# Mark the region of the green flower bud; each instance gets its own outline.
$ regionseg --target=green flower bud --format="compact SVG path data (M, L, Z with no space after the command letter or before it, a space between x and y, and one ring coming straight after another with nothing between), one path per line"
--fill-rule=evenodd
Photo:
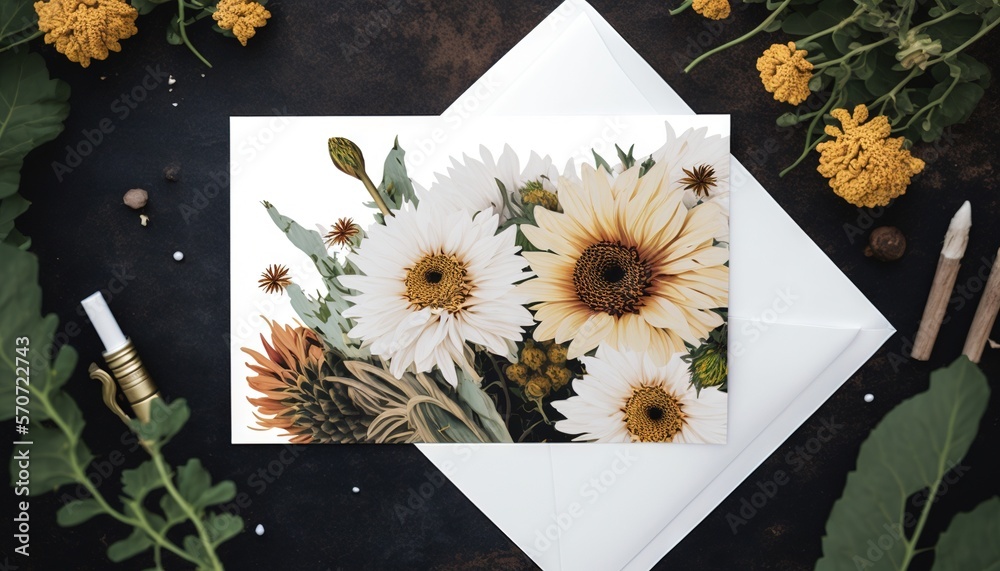
M329 138L328 144L330 156L335 166L344 173L361 180L365 172L365 162L361 151L357 145L349 139L339 137Z

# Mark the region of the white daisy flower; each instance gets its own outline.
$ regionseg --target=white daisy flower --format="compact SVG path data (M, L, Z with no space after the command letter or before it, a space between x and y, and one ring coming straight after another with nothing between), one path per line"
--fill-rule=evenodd
M528 161L522 171L518 157L510 145L505 145L503 152L497 161L485 146L480 146L480 160L464 155L462 163L453 157L447 175L437 174L436 180L422 198L431 208L450 210L460 208L475 213L491 208L500 214L501 224L514 215L511 207L506 205L496 180L502 182L509 195L508 202L516 207L522 205L522 195L530 202L542 203L547 202L554 204L557 184L560 174L550 157L531 152ZM565 167L564 176L575 176L573 163L570 159Z
M690 129L677 136L669 123L665 123L667 142L651 156L657 162L665 161L670 165L669 180L672 186L681 186L685 191L684 204L690 208L700 201L718 201L728 214L730 171L729 137L718 135L706 136L708 128Z
M594 357L581 357L587 372L582 378L573 381L572 388L577 395L551 404L567 419L557 421L554 427L561 432L576 435L575 441L614 442L660 442L724 444L726 440L727 414L727 394L715 389L703 389L700 394L691 386L687 365L682 359L683 353L675 353L666 365L656 366L648 355L634 352L620 352L601 346Z
M468 343L479 345L498 355L510 356L523 335L523 327L532 324L532 318L514 284L532 275L522 270L527 264L515 244L516 228L511 227L497 235L499 217L488 210L473 216L463 211L443 212L422 204L416 211L399 211L383 225L373 225L355 254L347 256L364 274L339 277L341 284L360 293L346 298L354 304L342 315L355 319L356 324L347 335L362 340L373 354L389 360L391 373L399 377L406 371L428 372L436 365L450 384L457 386L456 364L478 380L472 361L472 351Z

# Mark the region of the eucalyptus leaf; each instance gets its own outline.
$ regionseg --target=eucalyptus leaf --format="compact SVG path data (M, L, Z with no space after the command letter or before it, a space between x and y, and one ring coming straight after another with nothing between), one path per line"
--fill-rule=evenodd
M417 206L419 202L405 166L405 152L399 144L397 137L392 148L386 158L383 169L383 179L378 189L383 197L387 197L393 206L392 210L398 210L405 201Z
M907 515L907 499L921 490L928 490L928 497L932 496L947 473L962 460L973 440L989 399L989 389L984 375L964 355L948 367L932 372L929 389L900 404L886 415L861 446L855 471L849 473L843 495L835 504L826 525L826 534L822 542L823 556L816 565L816 571L853 570L860 567L887 568L892 561L898 565L913 548L909 540L901 535L906 523L913 521L913 514ZM901 536L883 549L878 561L862 560L870 548L869 543L890 532ZM929 509L933 502L923 503L923 509Z

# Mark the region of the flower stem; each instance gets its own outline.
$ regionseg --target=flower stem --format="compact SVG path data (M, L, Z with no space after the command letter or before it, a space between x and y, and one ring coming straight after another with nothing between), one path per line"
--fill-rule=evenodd
M787 7L791 0L784 0L762 23L752 30L742 36L715 48L701 55L684 68L684 72L687 73L703 60L716 53L723 51L752 37L771 24L780 13Z
M506 383L506 379L493 355L487 352L488 357L492 364L494 369L498 376L498 382L501 387L505 397L506 407L504 418L505 423L509 426L509 422L511 411L511 401L509 391Z
M930 102L912 115L909 121L902 127L893 128L891 132L905 131L925 112L930 112L936 107L940 106L960 81L960 77L955 77L950 85L940 97Z
M793 169L822 141L826 139L825 133L814 141L812 141L813 132L820 118L824 116L829 109L833 106L835 101L840 102L842 99L840 95L841 91L838 87L832 91L830 98L824 106L816 114L809 126L807 134L806 146L800 155L794 162L779 173L779 177L782 177Z
M692 5L693 0L685 0L681 5L674 9L669 11L669 14L672 16L679 14L685 10Z
M214 545L200 516L180 493L175 486L171 475L158 448L154 448L151 454L157 471L163 482L167 492L190 519L196 530L212 570L222 571L223 567L215 552Z
M45 34L40 30L15 42L9 44L0 48L0 52L2 52L28 42Z
M384 216L395 216L388 207L385 201L365 171L363 169L358 175L358 177L364 185L373 199L375 203Z
M876 104L883 103L878 114L880 115L884 115L885 108L890 99L894 99L896 94L908 84L910 80L919 75L921 71L918 67L914 67L908 76L898 83L893 89L879 97L867 106L870 112Z
M863 9L858 7L853 14L833 26L802 39L796 41L796 46L802 45L824 36L828 35L849 24L854 22L861 13L862 13Z
M186 33L185 12L185 4L184 0L178 0L178 27L179 33L184 43L194 55L200 59L207 67L212 68L211 64L194 46L190 41Z
M879 41L856 48L839 58L821 63L814 66L813 71L815 72L819 70L844 61L858 54L866 52L886 43L896 40L896 36L889 36Z
M927 27L934 25L950 18L961 13L961 8L956 8L945 13L938 17L923 23L911 29L910 32L914 34Z

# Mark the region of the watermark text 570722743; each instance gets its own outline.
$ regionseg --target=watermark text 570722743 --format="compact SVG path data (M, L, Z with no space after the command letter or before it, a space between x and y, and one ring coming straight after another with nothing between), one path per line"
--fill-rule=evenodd
M13 482L15 495L25 497L29 494L30 476L30 446L32 442L28 440L30 416L30 339L26 337L19 337L14 340L13 354L9 356L12 362L15 376L13 380L15 384L15 436L13 444L15 468L17 472L15 481ZM16 509L16 515L13 519L15 527L14 539L18 544L14 551L28 558L30 544L29 501L25 499L18 499Z

